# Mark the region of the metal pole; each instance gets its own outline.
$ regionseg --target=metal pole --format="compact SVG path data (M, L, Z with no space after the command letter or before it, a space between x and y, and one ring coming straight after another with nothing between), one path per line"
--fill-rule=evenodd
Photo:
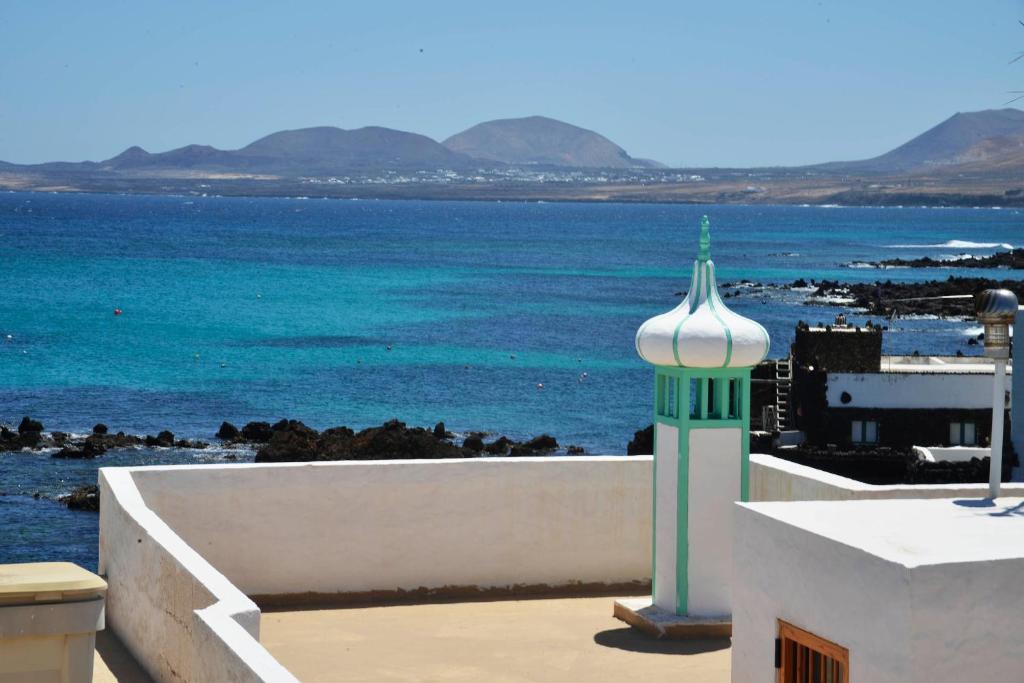
M990 497L994 499L999 497L1002 471L1003 432L1005 393L1005 381L1006 359L996 358L994 362L994 370L992 416L989 489Z

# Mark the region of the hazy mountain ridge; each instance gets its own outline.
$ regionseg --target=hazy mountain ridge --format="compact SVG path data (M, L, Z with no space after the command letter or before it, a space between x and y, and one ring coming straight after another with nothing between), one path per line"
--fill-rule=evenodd
M630 157L623 149L597 133L544 117L486 122L458 134L442 144L424 135L377 126L349 130L326 126L281 131L270 134L236 150L223 150L207 145L191 144L164 152L152 153L136 145L103 162L50 162L32 165L2 164L1 168L21 168L41 171L131 173L195 171L267 174L287 176L342 175L352 172L435 170L441 168L464 170L481 166L500 167L507 164L540 165L574 168L646 168L661 167L655 162ZM479 138L478 129L491 132L484 136L497 151L465 145L467 151L460 150L458 140Z
M1024 112L1014 109L957 114L883 155L866 160L793 167L668 169L632 156L606 138L591 131L543 117L489 121L448 138L444 144L418 134L379 127L345 130L328 126L275 132L236 150L222 150L206 145L191 145L155 154L134 146L103 162L56 162L34 165L0 164L0 189L15 190L372 198L664 202L752 204L809 204L967 206L1024 206Z
M937 167L950 166L962 163L975 163L998 157L1006 152L1006 146L1017 146L1014 141L1024 137L1024 111L1011 108L958 113L905 143L877 157L858 161L836 162L820 165L829 169L855 172L900 173L924 170L933 170Z
M577 168L627 168L662 167L660 163L649 160L633 158L622 148L596 132L543 116L493 120L479 124L445 139L442 144L452 150L477 159L501 162L512 165L534 165Z

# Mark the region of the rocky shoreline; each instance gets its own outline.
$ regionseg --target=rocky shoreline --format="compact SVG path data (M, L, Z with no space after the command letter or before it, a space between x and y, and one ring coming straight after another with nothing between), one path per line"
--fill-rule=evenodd
M273 424L263 421L250 422L239 428L229 422L223 422L215 435L219 445L249 447L255 451L255 462L301 462L318 461L550 456L555 455L582 455L586 450L576 445L561 446L555 438L546 434L521 442L499 435L493 437L484 432L473 432L460 437L447 430L443 421L431 428L411 427L396 419L358 431L342 426L318 431L297 420L283 419ZM0 425L0 452L34 452L52 450L51 457L57 459L96 459L109 450L146 447L153 448L208 449L212 443L197 440L177 439L171 431L165 430L155 435L135 435L122 432L110 433L106 424L97 424L90 435L78 436L59 431L45 432L43 423L26 415L15 429ZM98 489L93 483L74 487L71 494L58 499L72 509L97 511L99 507Z
M974 317L974 303L973 296L986 289L1009 289L1024 301L1024 280L997 280L985 278L971 278L951 276L947 279L922 282L894 282L890 280L871 283L842 283L835 281L822 281L817 284L814 296L824 300L831 298L848 301L844 305L862 310L871 315L885 316L898 315L934 315L940 317Z
M935 259L927 256L913 259L894 258L873 262L865 262L857 261L852 263L850 267L897 268L985 268L1024 269L1024 249L1019 248L1010 250L997 252L991 255L979 256L966 255L945 259Z
M832 280L799 279L789 284L766 284L743 280L733 283L726 283L721 286L723 298L752 297L768 298L775 292L784 291L804 294L804 305L833 306L864 314L886 317L897 315L929 315L939 317L974 318L973 296L986 289L999 288L1010 289L1024 302L1024 280L950 276L944 280L932 280L921 282L895 282L888 280L869 283L851 283ZM681 297L686 292L677 292Z

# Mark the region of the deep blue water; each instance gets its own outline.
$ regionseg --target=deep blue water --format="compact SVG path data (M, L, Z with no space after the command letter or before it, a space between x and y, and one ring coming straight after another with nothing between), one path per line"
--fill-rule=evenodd
M721 282L742 279L786 284L799 277L853 280L944 278L956 270L865 270L846 267L850 261L905 256L991 253L999 244L1024 244L1024 214L1017 210L776 207L313 200L0 193L0 422L31 414L53 429L83 433L99 420L116 430L141 433L170 429L180 436L211 438L222 420L298 418L317 428L344 424L358 429L395 417L424 427L442 419L452 431L483 430L521 438L545 432L595 453L621 453L634 430L650 422L650 372L633 350L633 334L643 320L676 304L696 252L699 217L706 212L712 221L712 250ZM75 549L83 563L95 562L95 519L23 494L55 494L94 479L97 465L191 461L197 454L173 451L132 451L77 465L40 455L0 455L0 513L0 560L59 557ZM828 321L836 309L805 306L797 293L730 298L732 308L763 323L773 337L773 356L785 355L796 320ZM966 345L968 322L903 319L886 336L887 351L977 352ZM34 537L51 526L72 536L67 545L51 545ZM1006 271L963 273L1006 277Z

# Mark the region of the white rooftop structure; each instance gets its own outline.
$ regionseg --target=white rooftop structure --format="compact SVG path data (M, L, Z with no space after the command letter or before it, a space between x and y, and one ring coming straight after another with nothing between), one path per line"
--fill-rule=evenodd
M828 671L835 652L845 659L843 680L902 683L945 681L1020 680L1024 662L1019 636L1024 601L1018 580L1024 568L1024 499L966 497L929 500L882 500L758 503L740 506L735 517L734 599L743 608L734 610L732 680L737 683L773 680L777 648L775 638L795 629L808 634L813 668ZM783 642L783 659L794 652Z

